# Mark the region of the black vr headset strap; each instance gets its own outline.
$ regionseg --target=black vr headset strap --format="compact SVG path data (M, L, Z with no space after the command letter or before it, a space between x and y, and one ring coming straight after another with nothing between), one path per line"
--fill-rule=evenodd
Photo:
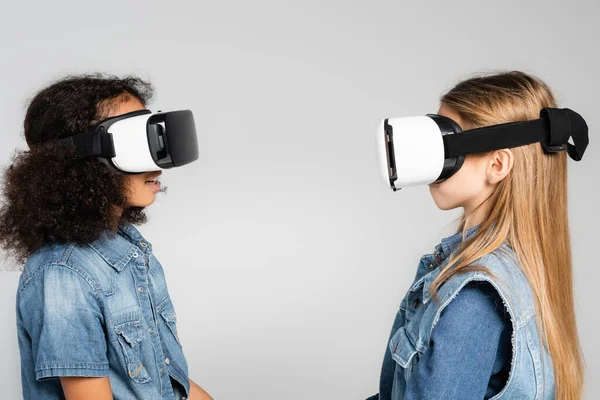
M80 157L98 156L110 159L116 155L111 135L102 129L99 130L71 136L65 138L57 141L57 144L67 147L74 148Z
M152 113L147 109L142 109L112 117L107 118L93 125L90 131L85 133L75 135L64 138L57 141L59 145L76 149L77 153L80 157L99 156L108 159L114 158L116 154L111 134L107 132L109 127L116 122L127 118Z
M577 113L569 109L545 108L540 113L540 118L536 120L502 124L465 131L459 134L443 136L445 157L449 158L490 151L506 148L512 148L534 143L541 142L543 149L549 153L567 150L570 157L576 161L580 161L589 142L588 133L588 127L584 119ZM574 144L567 143L571 137Z

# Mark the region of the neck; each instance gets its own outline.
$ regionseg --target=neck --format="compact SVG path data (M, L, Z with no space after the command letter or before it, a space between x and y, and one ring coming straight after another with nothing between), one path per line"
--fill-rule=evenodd
M113 221L109 229L115 232L117 232L119 224L119 222L122 216L124 209L121 207L114 206L112 210L112 215L113 219L111 220Z
M485 202L474 207L464 206L465 231L482 223L484 218L487 213L487 205Z

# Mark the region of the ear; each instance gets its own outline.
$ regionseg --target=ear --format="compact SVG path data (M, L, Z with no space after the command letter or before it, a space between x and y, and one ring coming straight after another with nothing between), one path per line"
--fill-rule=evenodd
M509 149L500 149L492 152L487 160L489 161L486 173L490 184L496 184L503 180L507 176L511 170L513 166L514 162L514 156L513 152Z

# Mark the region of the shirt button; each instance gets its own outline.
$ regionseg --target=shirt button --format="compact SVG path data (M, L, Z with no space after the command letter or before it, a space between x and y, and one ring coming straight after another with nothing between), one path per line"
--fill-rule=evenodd
M148 330L148 331L151 335L153 333L153 329L151 326Z
M137 258L139 255L137 252L133 254L133 258Z
M413 308L415 308L415 309L419 307L420 302L418 298L414 300L413 304Z
M166 358L165 359L165 364L169 365L170 363L170 361L168 357Z
M164 369L162 367L159 369L160 373L164 373Z
M143 287L141 286L140 285L137 289L138 292L143 292Z
M428 267L430 270L434 268L434 264L432 263L431 262L428 266Z

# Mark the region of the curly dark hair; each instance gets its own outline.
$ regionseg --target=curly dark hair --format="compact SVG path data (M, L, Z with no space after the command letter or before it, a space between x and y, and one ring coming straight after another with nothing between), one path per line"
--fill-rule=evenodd
M135 76L118 77L99 74L66 77L41 90L30 102L24 122L24 135L30 150L16 152L9 167L4 171L3 201L0 207L0 245L19 261L23 262L35 251L46 244L57 243L73 243L84 244L93 242L106 230L115 231L119 224L127 223L140 224L147 221L143 208L127 206L127 187L125 175L113 172L108 166L95 157L79 158L72 149L56 145L54 140L85 132L95 123L107 117L115 105L132 97L137 98L145 105L152 97L153 91L151 84ZM114 210L123 210L122 215Z

